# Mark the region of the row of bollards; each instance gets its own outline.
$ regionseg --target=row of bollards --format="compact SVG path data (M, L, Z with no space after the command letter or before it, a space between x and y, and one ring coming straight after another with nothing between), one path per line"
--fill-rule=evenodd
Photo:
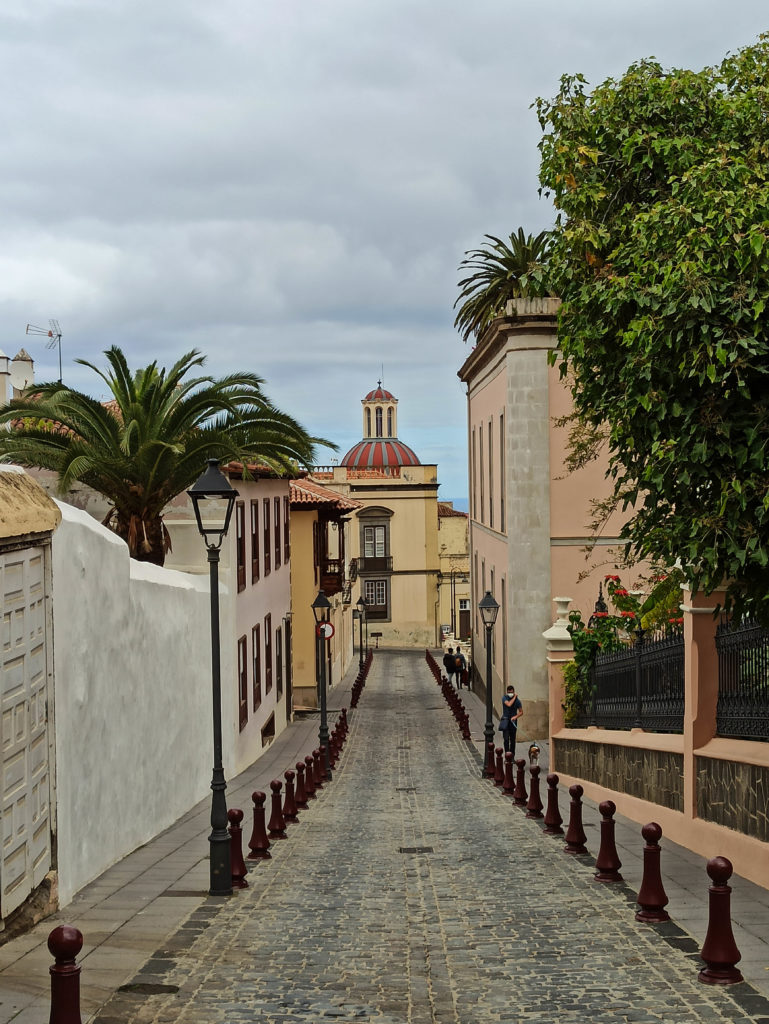
M366 679L370 669L373 658L373 652L369 647L365 658L352 687L350 705L353 709L357 707L362 691L365 685Z
M715 857L707 862L706 869L712 883L709 889L709 915L707 933L700 955L705 964L698 974L703 983L726 985L744 980L736 965L741 957L733 936L730 907L731 888L727 883L733 872L732 863L726 857ZM540 768L537 764L530 766L528 795L525 783L525 758L514 760L513 754L488 743L487 763L495 763L495 769L491 781L524 810L527 818L542 819L543 806L540 796ZM635 917L638 922L662 922L670 920L666 908L668 901L661 875L660 825L654 822L642 826L641 834L644 841L642 882L637 897L638 910ZM570 802L568 823L565 835L558 799L559 776L551 772L546 778L548 788L543 830L547 835L564 837L564 853L575 856L588 854L582 816L583 787L577 783L569 787ZM611 799L600 802L600 846L595 865L594 880L604 883L622 882L621 863L616 849L614 816L617 808ZM513 761L517 770L513 782Z
M271 858L270 847L273 842L287 838L287 826L298 822L300 812L308 808L309 803L330 780L325 777L325 749L322 745L284 773L285 789L283 782L277 779L270 781L271 800L269 821L265 805L267 798L265 792L257 791L252 794L254 809L248 859L252 861ZM49 1024L82 1024L80 1010L80 980L81 966L75 960L83 945L83 935L78 929L68 925L60 925L49 934L48 947L56 962L49 968L51 980L51 1006ZM244 857L242 824L245 812L238 808L230 808L227 813L229 823L231 872L233 889L248 888L246 861ZM343 707L329 736L329 758L332 768L336 766L349 731L347 709Z
M469 715L462 701L457 692L445 676L442 676L440 668L429 650L426 650L425 655L428 665L432 672L437 684L441 688L443 696L453 714L464 740L470 741L471 737L469 725Z

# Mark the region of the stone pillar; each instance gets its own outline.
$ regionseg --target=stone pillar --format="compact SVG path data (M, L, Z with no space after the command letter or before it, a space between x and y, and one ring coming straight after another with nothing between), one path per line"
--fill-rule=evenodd
M684 588L682 608L684 623L685 664L684 753L683 757L684 785L684 815L690 818L697 817L697 804L695 752L716 735L716 713L718 694L718 661L715 643L715 635L718 621L713 614L716 607L724 604L725 592L722 588L707 595Z
M562 704L564 696L563 670L565 666L573 657L572 638L568 631L568 608L572 599L568 597L557 597L553 599L556 606L556 618L554 624L542 634L546 642L549 684L549 717L550 763L551 770L555 770L554 765L555 754L552 737L564 727L564 710Z

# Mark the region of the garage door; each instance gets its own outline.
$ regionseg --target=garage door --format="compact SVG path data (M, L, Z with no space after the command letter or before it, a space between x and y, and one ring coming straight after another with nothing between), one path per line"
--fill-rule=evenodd
M0 591L2 595L1 673L2 695L2 773L0 792L2 799L2 855L0 859L0 916L5 917L20 905L45 876L50 867L51 851L48 713L48 675L46 587L46 559L49 549L39 546L0 553Z

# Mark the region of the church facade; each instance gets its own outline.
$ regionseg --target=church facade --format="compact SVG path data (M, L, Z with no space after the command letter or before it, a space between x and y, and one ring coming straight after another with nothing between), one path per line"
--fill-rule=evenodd
M406 647L439 645L440 629L437 465L423 465L414 451L398 437L398 399L379 384L362 399L363 438L345 454L340 465L315 468L312 479L362 504L352 515L349 530L350 574L355 581L356 595L366 600L369 640L372 646Z

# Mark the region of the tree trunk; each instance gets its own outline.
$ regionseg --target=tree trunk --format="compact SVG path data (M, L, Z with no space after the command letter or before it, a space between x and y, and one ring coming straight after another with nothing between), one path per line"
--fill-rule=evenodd
M143 521L137 516L125 517L118 512L115 516L112 523L114 531L127 543L131 557L139 561L146 561L160 566L164 565L166 550L170 550L170 544L167 540L168 535L163 523L162 517L156 516Z

